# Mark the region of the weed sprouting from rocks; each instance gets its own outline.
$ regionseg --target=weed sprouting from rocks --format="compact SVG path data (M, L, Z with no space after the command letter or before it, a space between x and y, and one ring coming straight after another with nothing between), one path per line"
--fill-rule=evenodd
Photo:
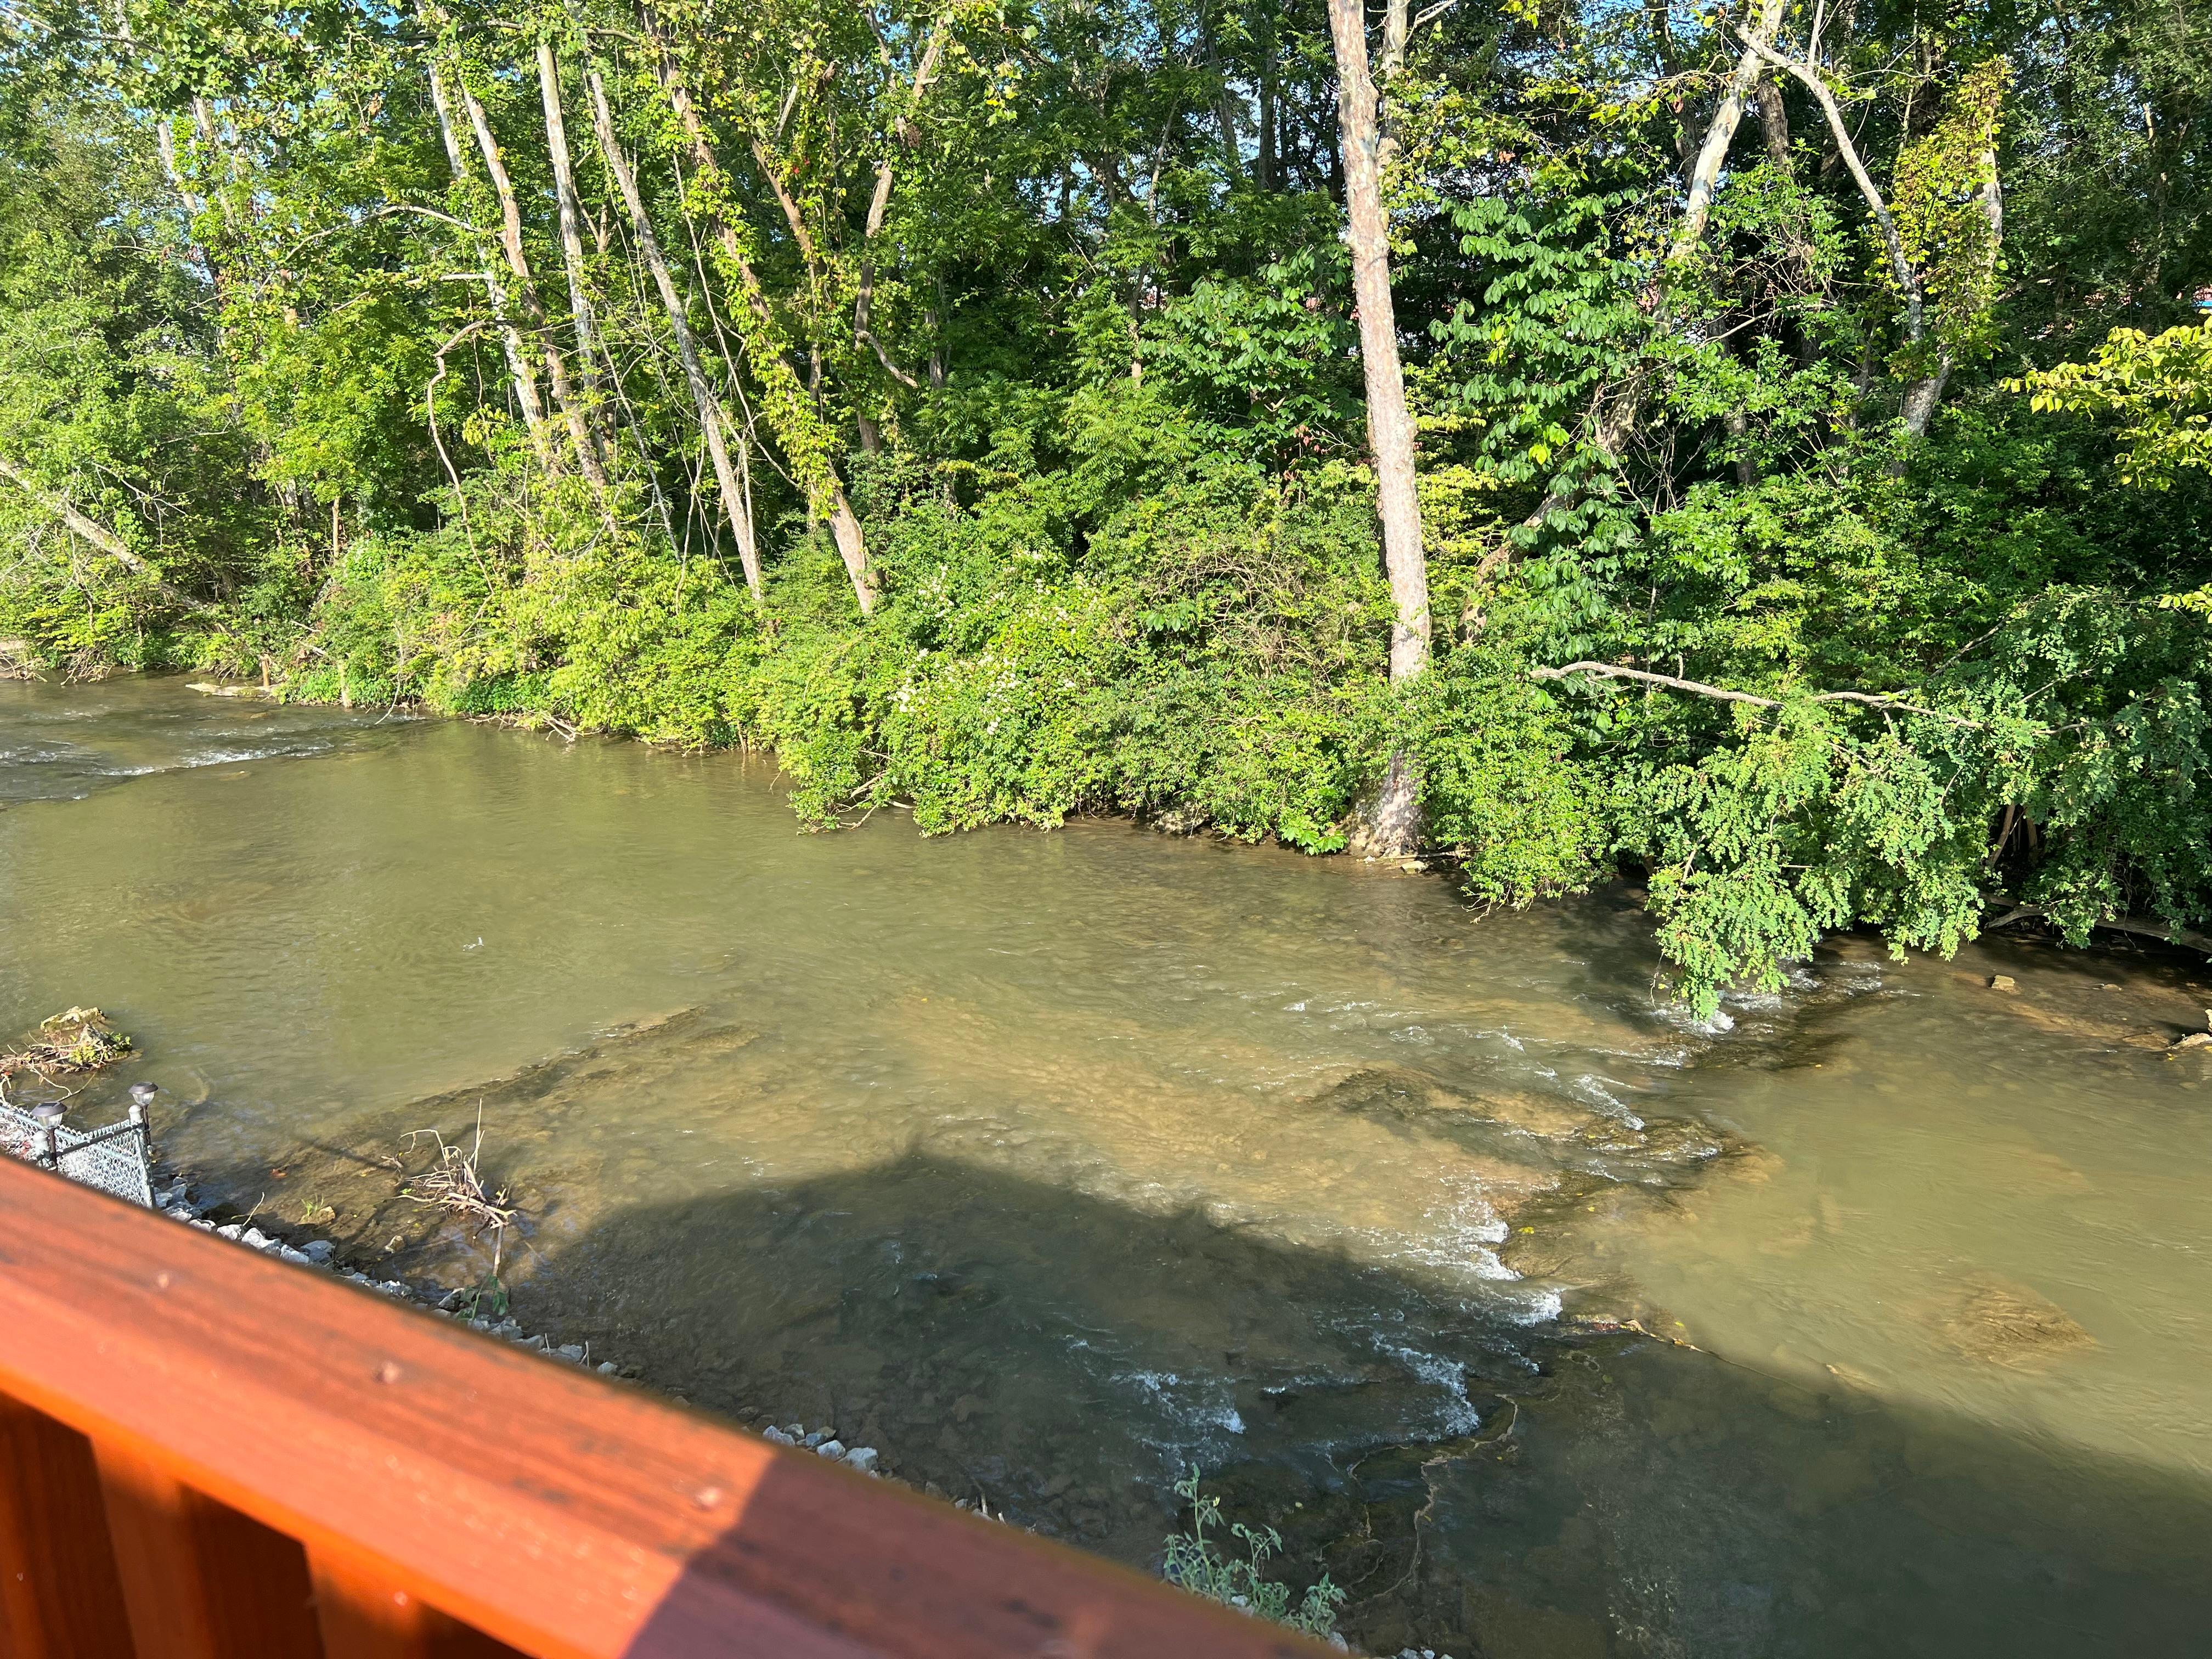
M1232 1523L1228 1530L1246 1549L1243 1559L1227 1555L1207 1535L1208 1528L1220 1526L1220 1499L1201 1494L1200 1472L1194 1467L1188 1478L1176 1484L1175 1491L1192 1506L1189 1532L1170 1534L1165 1540L1164 1577L1179 1587L1250 1614L1275 1621L1321 1638L1335 1634L1335 1611L1347 1597L1325 1574L1292 1607L1289 1587L1262 1575L1266 1562L1281 1551L1282 1539L1273 1528L1254 1528L1242 1522Z

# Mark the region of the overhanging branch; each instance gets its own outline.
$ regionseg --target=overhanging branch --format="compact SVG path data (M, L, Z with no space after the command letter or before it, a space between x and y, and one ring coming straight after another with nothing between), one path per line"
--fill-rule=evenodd
M1577 674L1627 680L1660 686L1717 700L1770 708L1784 707L1784 701L1684 678L1624 666L1585 660L1559 666L1540 666L1529 670L1532 679L1560 680ZM1817 702L1850 702L1879 709L1924 715L1970 729L1980 729L1980 723L1950 713L1911 703L1893 695L1844 690L1814 694L1808 701Z
M40 486L25 470L0 455L0 476L10 480L79 538L137 574L148 578L158 593L173 604L198 614L223 633L237 638L236 630L209 604L186 593L159 577L150 566L112 531L81 511L67 496Z

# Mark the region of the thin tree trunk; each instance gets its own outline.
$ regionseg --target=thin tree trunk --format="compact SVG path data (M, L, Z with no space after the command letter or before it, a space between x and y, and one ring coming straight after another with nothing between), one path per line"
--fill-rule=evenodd
M931 338L931 348L927 365L928 379L933 388L942 391L946 385L947 373L945 327L950 313L943 272L940 269L933 273L937 302L927 313L925 322Z
M1339 123L1354 288L1366 395L1368 434L1376 475L1386 566L1395 606L1390 652L1390 679L1401 684L1419 675L1428 664L1431 635L1428 588L1414 468L1413 436L1400 363L1389 261L1387 219L1381 195L1377 96L1369 70L1363 0L1329 0L1328 9L1339 82ZM1403 854L1415 850L1421 836L1419 781L1413 757L1402 750L1394 754L1364 838L1379 854Z
M817 247L798 203L793 196L787 181L759 135L750 134L750 143L755 160L775 196L812 284L818 289L823 280L823 266Z
M1281 188L1276 140L1276 112L1278 76L1275 18L1270 8L1274 0L1261 0L1257 47L1260 57L1257 91L1257 143L1255 163L1255 181L1261 190L1271 192Z
M1894 278L1906 300L1906 341L1916 348L1923 343L1926 333L1923 289L1889 208L1865 167L1836 100L1816 70L1779 53L1769 44L1747 40L1746 45L1774 66L1794 76L1810 90L1826 117L1839 155L1867 203L1881 232ZM1908 385L1902 406L1903 422L1907 437L1917 441L1926 434L1953 365L1949 349L1941 349L1934 372Z
M1206 66L1213 83L1212 109L1221 138L1226 176L1232 187L1242 182L1243 174L1240 141L1227 80L1221 70L1213 11L1209 5L1202 13L1200 22Z
M656 73L691 147L696 179L708 185L708 216L755 324L757 337L749 343L757 373L767 392L766 414L775 435L808 495L810 519L826 518L864 616L872 611L877 593L861 526L852 508L830 453L832 441L816 413L805 386L775 346L775 324L761 281L750 264L738 228L726 216L714 182L726 179L703 123L676 65L671 47L651 7L640 10L647 36L656 47Z
M499 145L483 106L463 80L460 83L461 97L501 210L501 240L524 315L539 339L554 398L560 408L576 464L595 491L604 496L606 480L562 354L550 335L546 316L527 258L518 198Z
M726 408L718 404L718 410L726 425L726 441L735 456L738 488L735 501L737 511L730 515L738 544L741 563L748 572L758 568L756 521L753 508L750 462L750 440L744 429L733 423Z
M210 100L204 95L196 94L191 101L196 128L204 146L224 156L234 185L241 177L241 167L236 154L221 140ZM225 191L216 197L228 229L236 229L235 210L229 193Z
M1668 257L1678 260L1687 257L1701 241L1730 145L1741 121L1746 100L1765 71L1762 45L1771 40L1782 21L1784 0L1763 0L1756 33L1749 37L1720 99L1690 174L1684 218Z
M551 452L543 406L526 343L509 303L504 284L488 262L483 272L489 303L499 327L516 398L528 436L543 467L551 468ZM458 137L448 95L439 68L434 62L429 70L430 90L448 163L456 183L466 187L470 172Z
M1409 0L1385 0L1382 48L1375 67L1374 79L1382 99L1379 118L1378 169L1386 176L1390 171L1400 147L1400 135L1389 90L1404 67L1411 27Z
M706 374L685 313L685 307L662 252L634 173L623 154L599 71L594 67L586 73L598 143L629 214L636 240L659 292L709 452L733 537L738 541L747 586L757 601L763 591L757 550L752 545L750 522L744 522L744 496L723 437L726 416Z
M605 474L602 450L605 404L599 374L595 316L586 281L580 233L581 216L565 127L558 60L550 41L541 41L538 50L538 65L549 154L556 189L560 236L579 366L588 404L582 433L578 438L580 453L587 458L586 474L603 485Z
M942 16L932 30L913 76L906 110L898 114L879 162L864 228L863 247L853 317L855 343L869 345L887 373L908 389L916 389L918 381L895 363L872 328L875 274L874 246L884 224L895 176L890 141L913 147L921 138L912 119L911 110L918 107L936 74L949 30Z

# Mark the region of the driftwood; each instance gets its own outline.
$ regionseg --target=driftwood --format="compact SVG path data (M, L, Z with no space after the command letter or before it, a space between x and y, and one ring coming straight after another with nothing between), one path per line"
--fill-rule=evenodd
M404 1138L410 1150L419 1139L428 1138L437 1146L437 1157L428 1171L405 1178L400 1186L400 1196L423 1206L446 1211L465 1221L501 1232L516 1218L517 1210L507 1202L507 1192L489 1190L479 1171L483 1128L480 1114L472 1145L465 1151L458 1143L447 1143L434 1128L413 1131Z
M1559 680L1577 673L1656 685L1717 700L1771 708L1784 707L1782 700L1638 669L1585 660L1559 666L1539 666L1529 671L1532 679ZM1909 702L1895 696L1844 690L1816 693L1808 700L1816 702L1850 702L1880 709L1920 714L1971 729L1979 729L1980 723L1947 712Z
M50 1082L56 1073L82 1073L99 1070L132 1048L131 1038L115 1027L99 1008L72 1007L42 1022L34 1037L21 1050L0 1054L0 1081L21 1071L30 1071Z
M2092 927L2154 939L2212 955L2212 936L2147 918L2124 916L2096 921ZM1982 902L1994 908L2002 907L2006 913L1982 925L1984 933L1996 931L2023 921L2049 918L2048 908L1984 894Z

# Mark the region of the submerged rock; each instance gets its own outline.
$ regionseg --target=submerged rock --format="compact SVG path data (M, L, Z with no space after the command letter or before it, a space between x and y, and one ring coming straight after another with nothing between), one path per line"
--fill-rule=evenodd
M1937 1327L1950 1345L1970 1358L2014 1367L2038 1366L2097 1346L2094 1339L2065 1311L2030 1288L1988 1276L1969 1282L1960 1298L1940 1314Z

